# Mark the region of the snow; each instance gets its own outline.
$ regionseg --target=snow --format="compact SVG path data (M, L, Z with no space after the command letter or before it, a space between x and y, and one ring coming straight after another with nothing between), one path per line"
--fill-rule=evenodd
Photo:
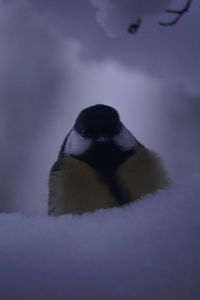
M147 15L152 15L165 10L172 1L173 0L153 0L149 1L141 0L122 0L124 1L118 0L89 0L93 6L97 8L97 21L111 37L115 37L122 33L122 32L126 32L129 26L137 20Z
M103 210L78 216L67 215L58 217L27 216L20 214L0 214L0 282L1 300L20 299L38 299L58 300L75 299L107 299L166 300L189 300L200 299L200 282L199 278L200 262L200 240L199 236L200 224L199 212L200 206L200 174L197 174L187 181L183 183L158 192L128 206Z

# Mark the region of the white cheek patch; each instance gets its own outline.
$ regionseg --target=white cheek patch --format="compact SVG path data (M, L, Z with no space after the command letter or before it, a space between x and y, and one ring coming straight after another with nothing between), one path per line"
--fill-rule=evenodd
M81 155L85 153L91 146L92 144L92 140L82 137L73 129L67 139L64 150L64 153L74 155Z
M138 143L136 139L128 129L124 126L123 127L119 134L113 137L113 142L119 146L122 150L127 151L133 149L137 147Z

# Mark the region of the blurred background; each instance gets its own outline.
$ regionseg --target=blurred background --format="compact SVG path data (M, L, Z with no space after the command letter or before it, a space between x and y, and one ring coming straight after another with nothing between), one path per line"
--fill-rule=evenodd
M115 107L119 112L124 123L140 141L160 154L173 181L180 182L200 170L200 134L200 62L199 58L200 48L199 21L200 4L198 0L193 0L190 10L175 26L159 26L158 21L169 21L175 17L164 12L166 8L180 9L186 4L187 0L148 0L122 0L64 0L60 1L48 0L0 0L0 141L1 145L0 158L0 212L19 212L35 215L46 214L48 190L48 174L52 164L56 160L58 151L65 136L72 126L77 115L81 109L96 103L103 103ZM141 26L135 35L128 34L127 30L131 22L135 23L139 17L143 19Z

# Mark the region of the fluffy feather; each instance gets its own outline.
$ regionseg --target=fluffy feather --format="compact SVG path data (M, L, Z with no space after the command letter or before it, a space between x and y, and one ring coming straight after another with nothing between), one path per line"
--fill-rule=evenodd
M50 172L49 181L49 190L48 213L55 216L68 213L79 214L86 212L93 211L97 209L123 205L139 199L146 194L155 192L157 190L166 187L170 182L163 167L162 163L157 154L143 146L122 123L119 118L117 111L110 107L103 105L96 105L83 110L79 115L74 126L65 139L61 148L58 159L53 166Z

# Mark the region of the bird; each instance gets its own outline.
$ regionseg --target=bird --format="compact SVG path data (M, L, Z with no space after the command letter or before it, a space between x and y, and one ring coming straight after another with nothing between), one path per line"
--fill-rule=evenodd
M49 181L48 215L53 216L57 216L65 214L81 214L107 208L124 206L139 199L145 195L166 187L171 183L165 170L161 159L157 154L140 143L121 121L118 111L114 108L110 106L102 104L96 104L82 110L76 118L74 125L65 138L62 144L56 161L50 170Z

